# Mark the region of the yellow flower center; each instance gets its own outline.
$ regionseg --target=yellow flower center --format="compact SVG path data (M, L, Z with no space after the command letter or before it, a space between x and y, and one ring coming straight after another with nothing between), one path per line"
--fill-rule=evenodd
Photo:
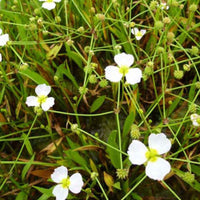
M155 162L157 159L159 155L157 151L158 150L153 149L149 149L151 150L147 151L145 155L148 161Z
M62 187L68 189L70 185L70 181L69 177L62 179L61 184L62 182Z
M128 73L129 69L129 67L125 66L120 66L119 70L119 74L120 73L124 76Z
M54 1L52 0L46 0L46 2L50 3Z
M42 95L38 97L38 101L40 105L41 104L45 102L47 98L47 96L43 95Z
M136 35L138 37L144 36L142 34L142 33L143 32L138 31Z
M200 126L200 118L197 118L196 121Z

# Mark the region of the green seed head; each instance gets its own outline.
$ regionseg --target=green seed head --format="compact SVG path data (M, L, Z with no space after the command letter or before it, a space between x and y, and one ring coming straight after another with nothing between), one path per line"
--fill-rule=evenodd
M174 77L177 79L182 79L184 75L184 72L181 70L175 70L174 73Z

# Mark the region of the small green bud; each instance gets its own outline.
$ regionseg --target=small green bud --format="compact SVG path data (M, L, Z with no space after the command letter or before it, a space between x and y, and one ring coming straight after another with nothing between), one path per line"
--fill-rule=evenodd
M137 111L139 111L139 113L143 114L144 112L141 108Z
M41 107L34 107L34 111L36 114L38 116L42 115L43 111Z
M189 111L192 113L196 113L197 105L195 103L191 103L189 106Z
M174 57L172 53L168 53L168 58L169 62L172 62L174 59Z
M93 69L91 66L92 65L88 65L84 67L84 72L86 73L90 73L88 74L92 73Z
M175 36L173 32L168 32L167 34L167 38L168 42L170 42L171 43L174 39Z
M165 49L164 48L159 46L158 48L157 46L157 53L160 53L158 54L163 53L165 52Z
M77 101L78 99L77 95L76 97L75 95L73 98L74 101Z
M124 179L128 177L129 169L124 169L126 168L122 169L117 169L116 173L118 178L120 179Z
M79 92L81 95L85 95L87 93L88 89L89 88L83 87L79 87Z
M44 36L47 36L48 35L48 31L47 30L43 30L42 32Z
M59 77L55 75L54 77L54 81L58 81L59 79Z
M78 124L71 124L71 130L74 134L75 133L79 132L78 128Z
M106 87L108 85L108 81L106 79L102 79L99 83L99 86L102 88Z
M40 10L41 9L37 8L35 10L34 8L34 12L36 15L40 14Z
M89 81L92 85L93 84L97 83L97 79L96 75L93 74L89 76Z
M41 129L45 129L45 127L42 123L40 126Z
M178 7L179 5L179 3L175 0L169 0L168 4L171 6Z
M168 103L170 105L174 102L171 100L169 100Z
M129 25L129 27L133 28L135 26L135 22L131 22Z
M132 139L139 139L140 135L140 132L138 126L136 124L132 124L131 127L130 134Z
M94 180L100 175L96 172L92 172L90 176L92 180Z
M194 55L198 55L199 51L198 47L196 46L192 46L192 48L190 50L191 54Z
M119 50L121 50L122 46L120 45L115 45L114 49Z
M90 49L90 46L85 46L84 49L85 52L88 53L89 53Z
M80 27L76 30L81 33L83 33L85 30L83 26Z
M148 121L149 125L150 124L153 122L150 118Z
M90 9L90 13L94 14L96 11L94 7L91 7Z
M184 72L181 70L175 70L174 73L174 77L177 79L182 79L184 75Z
M36 18L35 17L31 17L29 18L30 22L31 22L35 21Z
M144 72L145 74L150 76L150 75L154 74L152 73L154 72L152 67L148 66L146 66L144 70Z
M94 51L93 50L89 50L89 55L93 56L94 55Z
M198 9L198 6L195 4L193 4L189 6L189 11L194 12Z
M59 16L55 16L55 21L56 23L60 23L61 21L61 17Z
M27 69L29 65L26 63L22 63L19 68L19 70L26 70Z
M144 72L142 76L143 80L144 81L145 81L150 77L146 74Z
M37 25L33 23L32 23L30 24L29 25L29 29L33 31L37 29Z
M184 71L190 71L191 68L189 64L184 64L183 67Z
M68 46L72 46L74 42L73 40L69 39L66 41L66 43Z
M99 138L99 133L97 132L93 135L95 135L95 137Z
M99 20L104 21L105 19L105 15L100 13L96 14L96 16Z
M37 23L39 26L43 26L43 19L41 18L40 17L37 21Z
M154 63L152 61L148 61L150 62L147 62L147 66L153 68L154 68Z
M156 29L162 29L164 26L163 22L161 21L155 21L154 26Z
M15 11L17 7L15 6L17 5L13 5L12 7L11 5L11 10L14 11Z
M195 84L196 88L199 89L200 89L200 81L197 81Z
M158 2L154 0L150 2L150 8L151 10L155 10L157 8L158 4Z
M184 4L180 4L179 8L182 10L184 8Z
M164 25L165 24L169 24L171 21L169 17L164 17L163 20Z

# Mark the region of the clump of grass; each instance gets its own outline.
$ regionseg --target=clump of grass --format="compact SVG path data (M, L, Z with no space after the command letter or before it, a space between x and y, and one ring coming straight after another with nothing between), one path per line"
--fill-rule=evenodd
M182 1L170 0L163 4L159 1L123 1L119 0L103 1L64 0L56 3L55 9L49 10L42 7L42 2L37 0L27 1L13 0L9 1L1 0L0 5L0 27L3 33L9 35L9 41L0 47L2 58L0 65L0 132L1 152L0 170L1 176L0 187L2 199L34 199L45 200L54 198L52 192L55 185L51 179L54 169L62 165L68 168L70 176L76 172L82 174L84 185L80 194L69 194L68 199L158 199L193 199L198 198L200 190L199 123L199 65L200 61L199 50L199 1ZM134 165L130 162L127 152L130 143L134 140L139 140L147 144L150 133L163 133L171 140L172 148L164 156L171 166L171 170L161 182L150 179L145 175L145 167ZM117 83L108 81L105 76L105 67L115 65L114 56L123 52L130 54L135 58L132 68L139 68L142 72L142 81L135 85L127 84L125 76ZM41 84L51 85L51 97L55 97L55 103L52 108L47 111L26 106L26 98L35 94L34 89ZM146 30L146 34L135 33L134 28Z

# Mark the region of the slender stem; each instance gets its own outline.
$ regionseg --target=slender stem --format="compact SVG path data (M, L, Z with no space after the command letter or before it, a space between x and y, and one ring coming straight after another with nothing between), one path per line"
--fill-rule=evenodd
M104 196L106 200L109 200L104 190L104 189L101 184L99 180L98 179L97 177L96 180L100 188L101 189Z
M125 198L128 197L133 191L136 187L140 185L141 182L142 184L142 182L146 177L146 175L135 185L134 186L121 200L127 199Z
M179 198L177 194L164 182L166 181L162 181L162 182L168 189L178 200L181 200L181 198Z

